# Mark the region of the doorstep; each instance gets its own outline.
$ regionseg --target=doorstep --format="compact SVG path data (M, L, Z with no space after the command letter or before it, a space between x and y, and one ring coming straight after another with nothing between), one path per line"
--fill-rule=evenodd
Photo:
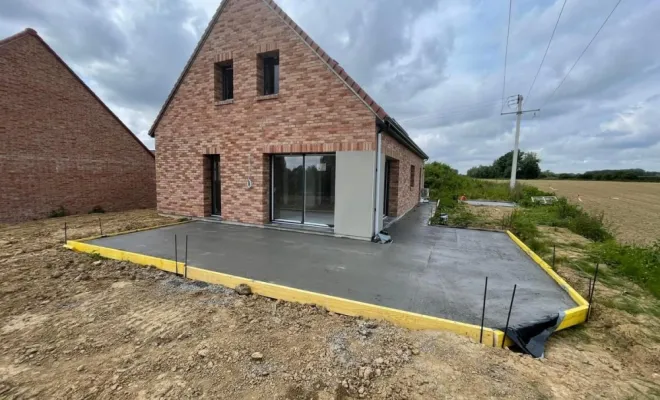
M335 236L333 227L314 226L301 224L290 223L276 222L271 222L264 225L265 228L277 230L298 232L305 233L310 233L322 235Z

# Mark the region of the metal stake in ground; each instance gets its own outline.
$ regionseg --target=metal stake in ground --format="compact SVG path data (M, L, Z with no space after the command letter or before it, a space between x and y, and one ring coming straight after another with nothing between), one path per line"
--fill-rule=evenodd
M64 243L66 244L68 240L67 239L67 224L65 221L64 226Z
M175 233L174 237L175 251L175 274L178 275L178 259L177 240L177 236Z
M552 268L554 271L555 267L555 257L556 245L553 245L552 262Z
M485 315L486 297L487 293L488 277L486 277L485 280L485 285L483 301L482 315L481 322L480 339L480 343L482 343L483 339L484 319Z
M512 311L512 307L515 296L517 285L518 284L514 284L514 286L511 301L509 310L504 331L504 336L502 344L502 348L504 348L506 338L510 320L511 313Z
M99 224L100 232L101 236L103 236L103 232L101 219L99 216L98 222L99 220Z
M587 312L586 321L589 321L591 311L594 292L595 290L598 273L599 267L599 263L597 263L593 279L591 285L589 299L589 304Z
M188 236L186 233L185 247L185 251L184 268L184 277L187 278L187 266L188 248Z

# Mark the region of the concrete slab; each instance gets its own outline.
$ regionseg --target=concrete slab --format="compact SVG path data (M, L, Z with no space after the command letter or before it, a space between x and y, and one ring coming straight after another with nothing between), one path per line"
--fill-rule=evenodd
M479 206L502 207L512 208L516 207L516 203L510 202L497 201L477 200L467 200L463 201L463 202L470 205Z
M511 325L526 324L577 305L567 293L503 233L450 228L425 225L432 210L431 203L420 206L388 228L395 242L385 245L332 237L199 221L151 230L92 240L91 244L174 260L174 234L178 236L178 259L183 260L185 235L188 235L188 264L210 270L373 304L479 325L485 276L489 278L485 325L492 328L504 328L513 284L518 284Z

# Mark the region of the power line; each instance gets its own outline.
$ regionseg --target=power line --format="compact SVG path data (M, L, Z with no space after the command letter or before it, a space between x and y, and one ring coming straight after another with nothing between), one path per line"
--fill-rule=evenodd
M512 4L512 0L510 0L508 17L507 34L505 50L504 66L504 70L503 83L501 100L502 102L501 111L503 110L505 93L506 76L507 64L508 48L510 29L511 16Z
M565 0L562 6L555 25L550 38L544 54L536 74L530 87L526 97L528 102L532 90L540 72L545 59L548 53L551 43L553 39L559 22L566 4L567 0Z
M593 42L612 15L621 2L623 0L619 0L609 14L603 23L589 42L585 48L571 67L559 84L554 90L549 97L548 97L540 108L543 108L553 96L562 85L577 64Z

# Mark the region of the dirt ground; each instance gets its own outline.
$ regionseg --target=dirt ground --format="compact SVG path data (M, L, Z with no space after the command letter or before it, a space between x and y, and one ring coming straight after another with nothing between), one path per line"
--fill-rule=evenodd
M393 399L482 398L544 399L549 398L640 398L660 396L660 369L659 320L644 314L634 315L596 304L592 320L587 326L554 334L548 344L546 358L538 360L503 349L487 348L450 333L407 331L379 321L366 321L334 314L312 306L280 302L261 297L239 295L229 289L197 283L153 269L73 252L62 248L64 220L69 228L69 237L78 238L98 234L98 215L84 215L0 227L0 398L66 398L173 399L202 398L253 399L345 399L362 398ZM150 210L101 215L105 233L115 232L172 222ZM568 277L584 293L587 283L567 269Z
M553 192L583 206L586 210L596 213L604 212L606 221L613 229L618 239L625 242L633 242L645 244L651 244L656 240L660 239L660 183L614 182L586 181L556 180L530 180L521 182L536 186L543 190Z

